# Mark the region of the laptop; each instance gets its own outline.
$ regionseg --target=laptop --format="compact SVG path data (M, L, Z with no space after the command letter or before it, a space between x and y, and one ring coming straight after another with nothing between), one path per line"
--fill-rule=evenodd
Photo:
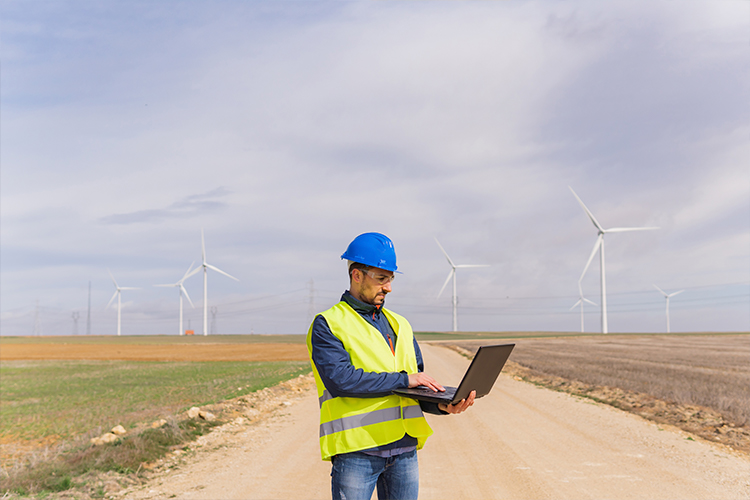
M516 344L502 344L498 345L481 346L478 350L458 387L451 387L445 386L445 392L436 392L424 386L394 390L394 394L424 401L436 403L455 404L468 397L472 390L476 390L476 398L482 397L489 393L513 349Z

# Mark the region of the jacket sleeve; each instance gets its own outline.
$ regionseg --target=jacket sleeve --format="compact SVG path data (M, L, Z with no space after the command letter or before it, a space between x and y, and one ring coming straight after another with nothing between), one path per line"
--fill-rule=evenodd
M318 315L314 320L311 333L312 359L324 385L333 397L378 397L389 395L393 390L408 387L408 377L407 373L385 372L367 372L362 369L357 369L351 364L351 359L342 342L333 335L323 315Z

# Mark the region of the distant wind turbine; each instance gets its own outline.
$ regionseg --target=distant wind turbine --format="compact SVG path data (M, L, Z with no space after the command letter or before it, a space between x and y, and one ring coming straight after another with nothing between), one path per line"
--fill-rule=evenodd
M183 292L192 307L194 306L183 284L186 279L200 271L200 266L194 270L192 268L194 261L180 280L173 284L165 284L153 285L157 287L179 287L179 335L184 335L183 324Z
M586 272L598 249L600 253L600 281L601 303L601 323L602 333L607 334L608 328L606 294L605 254L604 249L604 235L610 233L660 229L657 227L632 227L604 229L598 222L590 211L585 205L572 188L569 185L569 188L596 228L598 232L598 236L593 249L581 276L581 280Z
M436 237L435 240L451 267L451 269L445 282L437 296L439 298L445 288L450 280L453 279L452 309L453 315L453 331L457 332L457 297L456 274L456 270L459 268L486 267L490 265L466 265L468 264L458 265L454 264L453 262L437 239Z
M686 290L682 290L668 294L654 284L653 286L660 292L663 294L666 299L666 313L667 329L667 333L670 333L670 325L669 306L669 302L670 298L681 293Z
M112 303L116 296L117 298L117 336L121 336L121 290L135 290L140 288L132 287L120 287L117 283L114 277L109 269L108 270L110 275L116 289L115 292L110 300L107 305L108 308Z
M583 294L581 285L581 281L579 279L579 300L568 310L571 311L580 305L581 327L581 333L584 333L584 302L588 303L592 305L596 306L597 304L585 298Z
M238 279L221 270L214 266L207 263L206 257L204 233L203 229L201 230L202 250L202 265L196 269L195 272L199 271L202 266L203 270L203 335L208 336L208 304L207 297L208 299L207 286L207 270L210 269L226 276L236 281L240 281Z

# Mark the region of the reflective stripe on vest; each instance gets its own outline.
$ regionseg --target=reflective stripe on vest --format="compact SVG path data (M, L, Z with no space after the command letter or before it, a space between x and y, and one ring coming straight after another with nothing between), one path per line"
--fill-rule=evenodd
M371 412L345 417L320 424L320 437L337 432L340 432L378 423L401 419L401 408L399 407L381 409Z
M319 406L322 407L323 403L329 400L333 399L333 397L327 389L323 391L323 395L319 398Z
M414 406L409 406L403 407L403 419L419 418L423 418L423 413L419 404Z

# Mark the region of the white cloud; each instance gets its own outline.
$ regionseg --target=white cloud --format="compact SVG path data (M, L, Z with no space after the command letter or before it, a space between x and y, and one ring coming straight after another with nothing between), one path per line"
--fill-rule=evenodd
M608 276L614 293L650 287L653 278L680 286L685 267L691 267L689 285L723 283L731 274L746 279L747 223L747 89L741 85L747 54L741 15L747 6L704 2L595 4L505 3L316 3L271 5L227 2L222 9L203 4L78 7L64 12L49 6L30 11L5 3L2 138L2 283L4 324L19 325L18 310L31 315L36 298L56 308L59 325L70 323L67 311L85 301L80 284L94 278L96 295L112 295L106 267L144 289L131 302L136 327L153 334L175 317L171 297L149 285L176 280L200 253L200 227L205 227L209 259L243 281L211 279L212 302L229 311L223 324L238 331L304 329L309 299L305 283L314 278L321 302L335 300L347 283L338 256L356 233L379 229L394 238L405 273L392 300L414 314L417 328L448 328L450 307L434 298L448 269L432 238L437 235L456 260L494 264L485 271L459 277L466 324L477 328L576 329L577 313L565 314L577 295L576 283L596 233L567 188L571 184L606 227L657 224L664 229L651 235L622 235L607 242ZM505 307L494 299L513 297L557 297L514 308L505 320L489 307ZM749 328L746 320L717 321L722 329ZM641 321L624 315L620 328L648 328ZM587 289L595 296L597 271L592 266ZM188 290L200 296L200 282L195 277ZM472 312L466 301L488 300ZM292 310L280 318L285 302Z

